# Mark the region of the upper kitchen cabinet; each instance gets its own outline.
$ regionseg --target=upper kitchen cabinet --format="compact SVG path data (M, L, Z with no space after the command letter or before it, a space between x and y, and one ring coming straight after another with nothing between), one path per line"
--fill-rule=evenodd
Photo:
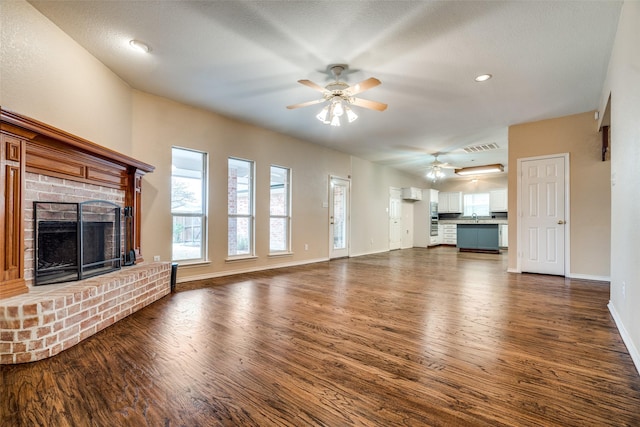
M508 204L507 189L501 189L497 190L490 191L490 208L491 212L508 212Z
M408 187L406 188L402 188L402 197L404 200L419 201L423 199L422 196L422 189L414 187Z
M462 192L440 192L438 198L438 213L462 213Z

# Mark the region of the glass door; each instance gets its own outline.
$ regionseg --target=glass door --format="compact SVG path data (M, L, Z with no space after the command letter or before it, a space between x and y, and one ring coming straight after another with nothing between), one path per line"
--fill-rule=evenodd
M349 199L350 181L340 178L330 177L329 208L330 254L331 259L349 256Z

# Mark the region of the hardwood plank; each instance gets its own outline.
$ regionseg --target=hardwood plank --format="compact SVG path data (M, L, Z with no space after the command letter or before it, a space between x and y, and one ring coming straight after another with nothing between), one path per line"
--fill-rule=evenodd
M605 283L550 276L506 273L507 260L505 255L461 253L450 247L412 249L177 285L179 290L53 358L34 363L1 367L0 425L23 426L38 425L283 426L426 426L640 425L640 378L608 312L609 286Z

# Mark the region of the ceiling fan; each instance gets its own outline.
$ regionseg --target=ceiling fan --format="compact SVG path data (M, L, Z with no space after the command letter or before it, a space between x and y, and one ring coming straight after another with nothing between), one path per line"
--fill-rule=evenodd
M333 126L340 126L340 117L346 114L348 122L352 122L358 118L357 114L349 107L352 105L379 111L383 111L387 108L387 104L354 97L358 94L377 86L381 84L380 80L372 77L365 80L357 84L350 86L346 83L339 80L342 73L348 68L347 65L333 65L328 67L336 80L323 87L309 80L298 80L298 82L315 90L322 93L322 98L315 100L287 106L288 109L294 109L327 102L316 118L325 124L329 124Z
M439 153L434 153L434 161L429 165L429 169L426 175L427 178L434 182L445 177L443 169L457 169L459 168L448 163L439 161L438 159Z

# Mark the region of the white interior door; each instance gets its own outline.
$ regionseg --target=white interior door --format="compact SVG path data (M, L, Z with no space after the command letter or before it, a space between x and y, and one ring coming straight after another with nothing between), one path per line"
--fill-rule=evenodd
M402 249L410 248L414 247L414 202L404 201L402 203Z
M350 181L345 179L334 177L330 178L329 204L330 212L329 211L330 237L330 258L349 257L349 217Z
M521 216L519 220L520 240L518 245L521 258L520 271L545 274L565 275L565 260L566 220L566 180L565 171L568 167L568 155L530 159L524 159L518 162L520 169L520 192Z
M402 204L401 189L397 188L390 188L389 211L389 250L401 249L402 245L403 234L402 232L403 228L402 215Z

